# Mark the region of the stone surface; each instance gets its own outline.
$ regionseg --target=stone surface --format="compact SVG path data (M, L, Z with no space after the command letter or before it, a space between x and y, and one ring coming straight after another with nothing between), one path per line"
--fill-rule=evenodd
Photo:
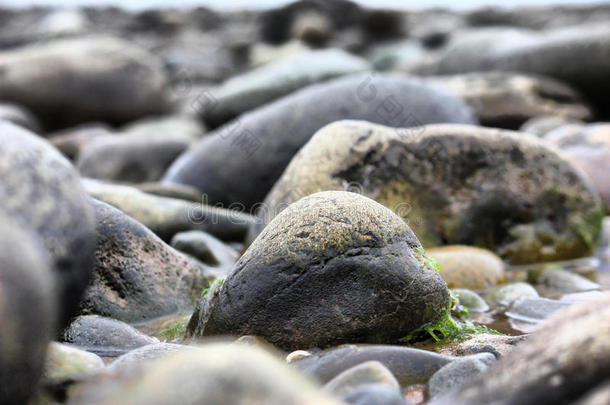
M109 365L109 369L113 371L118 370L127 370L143 366L155 360L183 350L190 350L192 347L179 344L161 342L146 345L133 350L120 356Z
M547 133L544 139L559 147L567 158L577 167L583 170L592 181L602 198L606 213L610 213L610 179L607 174L610 170L610 123L594 123L596 124L584 125L572 124L559 127Z
M1 102L0 105L0 120L4 120L9 121L15 124L35 132L39 130L40 126L35 117L30 111L19 105L8 103Z
M472 109L482 125L486 126L513 129L517 129L529 118L542 115L553 115L576 120L588 120L592 118L593 114L590 108L584 103L582 96L567 85L552 79L538 76L500 72L477 72L468 74L433 77L429 79L430 83L435 84L463 98Z
M394 126L420 126L424 124L439 122L473 123L474 119L469 108L456 97L426 85L415 79L389 75L373 75L369 74L341 78L308 87L247 113L219 128L179 157L164 175L164 181L196 186L208 199L211 204L222 203L226 206L235 202L243 204L248 208L261 201L295 154L320 127L340 119L362 119Z
M225 275L235 263L239 257L239 252L212 236L203 231L190 231L177 233L171 240L171 246L180 251L196 258L207 265L218 268L219 272Z
M435 319L448 304L448 291L438 272L431 266L417 239L408 226L388 209L363 196L345 192L324 192L309 196L292 205L275 218L241 257L216 294L209 294L216 299L208 314L195 313L193 319L201 318L193 330L195 336L226 334L240 335L254 334L262 337L278 347L289 350L346 343L380 343L395 342L420 326Z
M515 301L506 312L506 316L512 319L523 322L536 324L549 317L554 313L571 305L572 303L565 301L554 300L546 298L523 298Z
M91 384L80 400L74 403L93 405L127 403L134 405L189 404L211 405L216 404L235 405L249 403L263 403L271 405L336 405L340 403L322 394L319 389L272 355L260 349L246 346L217 343L174 353L152 361L125 376L119 374L116 378Z
M370 70L370 66L365 60L338 49L326 49L303 52L263 66L232 78L210 93L214 105L204 111L204 120L213 126L217 126L247 111L262 105L306 86L338 77Z
M85 186L90 195L115 207L137 220L150 229L168 243L177 232L192 230L201 230L223 240L230 240L239 241L243 240L248 231L249 226L257 219L237 207L233 210L207 205L207 201L200 196L198 201L186 201L182 199L163 197L145 193L132 187L87 181Z
M196 298L208 283L208 276L205 266L171 248L140 223L111 206L96 200L92 200L96 215L96 224L97 247L95 253L95 268L92 280L81 303L80 314L97 314L128 322L142 321L192 308Z
M132 326L120 321L114 319L93 315L87 315L76 318L64 332L64 341L89 351L105 357L110 357L119 355L142 346L158 342L158 340L150 337L140 332Z
M470 339L436 343L425 342L416 343L414 347L426 350L432 350L445 356L456 356L461 357L481 353L492 353L497 359L507 355L511 352L527 337L523 335L517 336L511 336L481 333Z
M342 400L346 403L352 405L406 405L404 398L395 390L382 384L371 384L369 385L362 386L350 393L342 397Z
M459 299L459 304L467 307L468 311L472 313L479 312L485 312L489 310L489 306L481 296L474 292L470 290L457 288L452 290L453 295Z
M328 393L337 397L342 397L348 395L364 385L377 384L382 384L398 392L400 391L400 385L391 372L384 365L377 361L367 361L342 372L326 384L323 389Z
M51 342L48 347L44 374L44 384L49 385L82 380L91 375L104 369L105 365L102 359L96 354L68 345L55 342Z
M46 128L57 128L97 120L112 123L122 123L146 115L160 113L166 108L163 93L166 79L159 61L152 55L128 42L110 37L100 36L58 40L31 45L13 50L3 51L0 60L0 98L20 104L32 110ZM40 65L48 68L40 70Z
M455 359L454 357L439 354L429 351L402 346L380 345L343 345L337 347L314 353L310 356L292 361L291 364L308 375L323 383L327 383L342 372L367 361L378 361L390 370L402 386L411 384L426 383L431 376L439 369Z
M569 271L563 269L550 267L542 271L537 280L538 284L558 290L565 293L573 293L597 290L600 290L600 285L584 277Z
M465 125L429 125L414 129L397 129L359 121L340 121L321 128L292 160L267 197L259 215L263 220L251 229L251 235L256 235L270 219L293 201L317 191L351 189L372 198L394 211L409 224L426 248L446 244L463 244L484 247L494 251L511 264L531 263L574 258L590 254L594 248L600 231L602 213L599 196L581 172L545 143L534 137L522 133Z
M48 141L67 157L73 160L78 156L83 148L95 140L99 138L107 139L112 136L117 134L105 124L99 123L88 123L65 129L47 134Z
M449 288L466 288L476 290L482 290L503 282L505 278L504 264L498 256L489 250L467 246L446 246L446 247L427 249L427 254L435 260L439 266L439 272Z
M499 361L486 372L465 385L458 393L445 400L432 402L434 404L473 405L494 403L499 405L516 404L528 405L532 404L541 405L563 403L572 403L590 394L602 383L607 380L610 370L610 293L605 293L603 297L567 308L557 313L542 324L540 329L531 335L511 353Z
M496 360L495 356L490 353L479 353L459 359L443 367L432 376L428 384L428 390L431 398L447 395L453 390L457 389L469 380L474 378L488 369Z
M561 116L549 115L534 117L528 120L520 127L520 131L530 133L540 137L544 137L548 133L555 129L567 124L582 124L582 122L578 120L570 119Z
M529 284L524 282L518 282L500 286L499 286L488 292L485 296L486 301L493 307L497 306L506 307L510 306L511 304L519 299L538 298L539 295L535 288Z
M44 140L24 129L7 122L0 122L0 209L5 211L20 227L30 230L40 238L44 246L50 253L59 301L59 317L57 327L62 328L67 326L76 309L89 280L92 268L95 237L93 211L88 198L81 185L79 176L70 163L54 148Z
M42 374L47 344L55 332L56 304L56 295L53 289L52 264L44 249L34 235L26 232L0 210L0 221L2 228L0 235L0 382L0 403L10 405L18 405L26 403L31 396Z
M610 30L606 23L566 27L545 31L537 31L498 27L472 30L453 36L447 47L439 53L437 58L411 70L414 73L441 74L496 70L528 73L542 75L561 80L577 88L600 109L608 114L607 99L608 86L604 74L610 67L610 60L607 56L610 48Z

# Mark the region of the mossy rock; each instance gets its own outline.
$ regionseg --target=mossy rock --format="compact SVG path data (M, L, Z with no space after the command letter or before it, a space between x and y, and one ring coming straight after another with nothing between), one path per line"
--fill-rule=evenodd
M410 332L438 317L449 301L449 293L439 274L426 257L418 240L405 222L385 207L365 197L350 192L324 192L309 196L297 202L276 217L244 254L221 286L204 298L214 305L199 305L206 314L194 314L190 327L189 335L202 336L229 334L236 335L254 334L285 350L314 347L324 347L344 343L385 343L396 342Z
M324 190L354 190L385 205L406 221L425 247L459 244L489 248L511 264L519 264L572 259L590 254L600 233L602 210L599 196L581 172L568 161L540 140L528 134L467 125L447 124L398 129L360 121L339 121L320 129L294 158L267 197L260 211L261 223L251 227L250 240L282 209L302 197Z

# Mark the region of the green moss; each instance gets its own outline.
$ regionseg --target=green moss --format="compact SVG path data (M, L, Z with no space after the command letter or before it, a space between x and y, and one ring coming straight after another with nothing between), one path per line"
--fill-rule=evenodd
M590 250L594 249L601 231L602 223L604 216L604 211L598 207L589 211L585 214L576 216L570 219L569 224L570 229L575 233Z
M218 277L211 283L209 287L204 289L201 294L200 299L204 299L209 292L217 287L218 287L224 283L225 278L223 277Z
M474 335L483 333L500 335L500 333L483 325L476 325L468 320L460 321L453 318L451 314L453 308L456 301L455 296L451 295L449 303L435 320L422 326L408 335L399 340L404 343L411 343L432 338L435 342L440 344L455 341L459 341L469 339ZM467 317L468 315L467 308L460 309L460 315Z
M426 254L423 249L419 248L415 248L417 249L414 249L415 255L418 261L422 264L422 268L427 268L425 267L435 270L436 272L440 272L438 262L433 258L427 255Z
M162 328L156 335L159 339L171 342L176 341L180 339L184 336L186 329L188 323L191 316L190 314L186 315L182 315L173 321Z

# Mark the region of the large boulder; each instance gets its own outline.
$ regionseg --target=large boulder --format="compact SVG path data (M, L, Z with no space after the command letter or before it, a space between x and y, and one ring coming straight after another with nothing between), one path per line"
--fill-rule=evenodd
M543 324L542 328L535 332L512 352L497 363L488 371L475 378L454 395L450 395L432 404L472 405L493 404L503 405L514 404L528 405L533 404L540 405L564 403L574 403L592 393L605 382L610 374L610 294L606 293L598 298L566 309L557 313Z
M411 129L396 129L359 121L342 121L324 127L297 154L267 197L260 214L264 220L253 227L253 236L288 204L304 196L323 190L354 189L390 208L408 222L424 246L429 247L447 244L460 244L480 246L494 251L513 264L569 259L589 254L595 246L600 229L602 213L599 196L583 175L564 158L537 138L521 133L464 125L432 125L423 127L420 134L413 134Z
M456 97L424 84L418 80L399 76L370 74L346 77L310 86L250 112L219 128L179 157L166 172L164 181L192 185L206 195L210 203L240 203L249 208L262 200L296 152L303 146L318 129L327 124L340 119L361 119L398 127L420 127L425 124L446 122L461 123L473 123L474 119L469 108Z
M385 207L355 193L341 192L324 192L309 196L295 203L277 216L246 251L218 290L209 292L206 297L213 305L200 305L201 313L195 312L188 327L192 336L205 336L223 334L243 335L250 334L256 335L283 349L292 350L299 348L322 347L348 342L375 343L395 342L417 328L436 319L448 305L449 293L438 272L432 267L419 242L406 223Z
M202 111L206 123L217 126L241 114L308 85L346 75L370 70L370 66L365 60L338 49L328 49L313 51L303 52L234 77L224 83L210 94L214 101L208 107Z
M190 309L202 289L208 285L206 268L198 262L178 252L166 244L142 224L109 205L96 200L92 200L96 216L96 234L98 243L95 253L95 268L92 281L81 304L81 313L102 315L129 322L141 321Z
M166 79L160 63L154 56L128 42L110 37L99 36L57 40L4 51L0 55L0 99L18 103L30 109L42 122L46 128L56 128L96 120L112 123L122 123L147 115L160 113L166 109L163 93Z
M39 237L45 247L50 253L52 267L58 289L59 307L59 317L58 326L62 328L67 326L76 309L89 280L92 268L95 239L93 210L76 171L62 155L46 141L24 129L7 122L0 122L0 208L13 218L20 227L30 230Z
M20 229L5 213L1 212L0 217L2 228L0 235L0 382L0 403L10 405L24 404L33 393L37 383L42 374L47 344L54 334L56 314L56 300L53 280L51 276L52 265L44 248L34 236Z

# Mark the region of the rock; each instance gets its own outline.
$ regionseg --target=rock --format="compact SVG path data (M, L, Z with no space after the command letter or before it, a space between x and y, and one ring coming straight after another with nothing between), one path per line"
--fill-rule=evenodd
M533 117L543 115L552 115L561 116L567 119L588 120L592 118L592 111L583 101L581 96L567 85L552 79L539 76L500 72L478 72L466 74L447 76L441 76L430 78L430 83L435 84L462 98L474 111L481 124L485 126L513 129L518 129L524 122Z
M435 320L447 306L449 294L438 272L433 268L415 236L404 222L387 208L355 193L339 192L324 192L311 195L293 204L274 219L242 256L219 289L216 301L207 316L207 323L196 325L195 336L255 334L284 350L314 347L326 347L342 343L379 343L394 342L426 323ZM201 315L194 313L194 320Z
M124 403L139 405L183 404L187 403L207 405L218 404L235 405L249 403L262 403L272 405L338 405L339 403L325 396L313 385L272 355L262 350L247 346L215 343L184 351L179 351L150 362L126 376L121 374L113 380L93 383L76 404L85 404L94 405Z
M320 127L340 119L362 119L393 126L416 127L415 132L419 132L423 124L442 122L474 123L471 111L458 99L424 84L419 80L397 76L368 74L346 77L307 87L243 115L219 128L179 157L168 170L164 177L165 182L193 185L206 194L211 204L220 203L227 205L237 202L249 208L262 200L294 155Z
M129 182L135 183L149 181L157 181L171 164L189 145L188 141L139 136L114 135L96 139L84 147L77 160L76 165L83 176L99 179Z
M49 12L33 29L36 36L40 38L50 38L66 36L73 36L85 33L85 32L88 27L88 22L86 16L82 11L74 9L61 9Z
M166 80L159 61L152 55L126 41L102 36L57 40L2 52L0 60L0 99L17 103L29 108L41 121L46 128L58 128L96 120L111 123L123 123L146 115L162 113L166 108L163 92ZM49 69L37 69L46 65Z
M67 157L73 160L77 158L85 147L97 139L107 139L117 134L106 125L99 123L89 123L51 133L47 135L49 142Z
M602 198L606 213L610 213L610 180L607 175L610 170L610 123L596 123L598 124L582 125L573 124L560 127L547 133L544 139L552 143L560 148L565 156L577 167L583 170L592 181Z
M422 57L425 53L425 49L420 41L411 38L404 40L400 40L396 42L374 46L370 53L370 59L375 69L383 71L387 71L409 63Z
M490 249L511 264L533 263L574 258L589 255L594 247L599 234L602 214L599 197L584 176L559 154L537 138L522 133L465 125L428 125L416 129L396 129L360 121L340 121L320 129L292 160L265 200L258 215L263 219L251 229L250 239L283 208L297 199L320 190L354 190L383 204L407 221L425 247L453 244L473 245Z
M87 181L85 186L90 195L109 204L114 206L143 224L168 243L177 232L192 230L201 230L223 240L243 240L250 225L257 219L243 211L243 207L237 207L231 206L225 209L208 205L205 199L199 199L199 202L190 202L179 199L163 197L148 194L131 187Z
M610 403L610 381L600 385L600 387L595 389L592 393L588 395L584 398L575 403L575 405L604 405Z
M565 301L573 303L583 302L584 301L588 301L600 297L603 293L600 291L586 291L588 292L583 292L566 294L561 297L561 301Z
M321 13L312 11L297 15L292 25L291 33L291 37L313 46L322 46L329 40L332 35L332 22L328 17Z
M0 235L0 382L0 404L17 405L27 403L33 392L42 373L47 343L55 332L56 304L57 294L53 291L52 264L44 249L34 235L25 231L0 210L0 221L2 228Z
M522 282L517 282L515 283L499 286L488 292L485 297L486 301L493 307L500 306L507 307L516 301L520 299L535 298L539 297L538 293L535 288L529 284Z
M180 251L196 258L205 264L216 267L225 275L228 270L233 266L239 257L239 252L212 236L202 231L189 231L177 233L171 240L171 246Z
M608 114L607 101L608 88L603 72L610 68L610 60L607 56L610 48L610 31L606 23L568 27L544 31L535 31L500 28L479 29L454 36L445 50L441 52L435 61L413 69L413 73L441 74L458 73L474 71L508 71L542 75L566 82L582 92L604 114Z
M58 385L67 382L79 381L105 368L104 361L97 355L72 346L55 342L51 342L48 347L44 374L44 385Z
M571 305L572 303L564 301L555 300L546 298L524 298L515 301L505 313L506 316L512 319L523 322L536 324L549 317L554 313Z
M397 391L382 384L371 384L360 387L347 395L343 396L342 400L346 403L352 405L407 405L404 399Z
M557 313L543 323L539 329L531 335L511 353L492 366L488 371L466 384L459 392L444 400L431 402L431 404L479 405L492 403L500 405L515 404L528 405L532 404L541 405L563 403L572 403L592 393L602 382L606 381L610 371L610 293L605 293L603 297L567 308Z
M161 342L146 345L128 352L120 356L109 365L109 369L112 371L133 369L148 364L150 362L177 352L186 350L188 351L192 350L192 347L179 344Z
M558 268L549 267L543 271L538 278L538 284L558 290L565 293L573 293L597 290L600 290L600 285L584 277L569 271Z
M142 321L192 308L194 300L208 283L208 277L205 266L183 255L167 245L143 225L113 207L96 200L92 200L96 215L96 234L98 244L95 253L95 269L92 281L81 304L81 314L97 314L128 322Z
M364 385L377 384L384 385L396 392L400 392L400 385L396 379L388 369L384 365L377 361L367 361L344 371L335 377L324 386L324 391L336 397L344 397L357 390Z
M431 376L439 369L455 359L454 357L442 355L429 351L416 349L403 346L379 345L344 345L314 353L310 356L290 362L291 364L309 376L313 377L322 383L327 383L341 373L364 362L376 360L388 368L402 386L411 384L426 383Z
M512 336L483 333L479 333L472 339L434 343L432 344L424 342L416 343L414 347L426 350L433 350L438 353L447 356L456 356L461 357L481 353L488 353L493 354L496 358L500 358L512 352L519 343L523 341L526 335Z
M145 193L163 197L166 197L184 200L194 202L202 201L202 194L195 188L190 186L175 184L168 184L157 182L148 182L144 183L140 183L132 186Z
M550 116L542 116L530 118L520 127L520 131L529 133L540 137L544 137L548 133L555 129L567 124L582 124L582 121L571 119L565 117L552 115Z
M498 256L489 250L474 247L464 246L444 246L446 247L428 249L427 254L435 260L438 264L441 275L449 288L467 288L477 290L482 290L501 283L505 280L504 264Z
M489 306L481 296L474 292L470 290L457 288L458 289L452 289L453 294L459 299L459 304L466 307L468 311L472 313L485 312L489 310Z
M315 51L307 51L258 68L232 78L210 93L210 97L214 105L203 111L205 121L215 127L247 111L262 105L306 86L341 76L370 70L370 66L365 60L338 49L328 49Z
M35 117L32 113L23 107L15 104L1 102L0 105L0 121L4 120L9 121L15 124L25 128L31 131L35 132L40 130L40 126Z
M24 129L7 122L0 122L0 209L13 218L19 227L30 230L38 237L49 252L56 284L58 288L59 308L58 330L66 327L77 309L78 304L89 281L92 268L95 239L93 210L89 199L81 186L79 176L70 163L46 141Z
M439 397L445 395L461 386L468 381L487 370L496 360L495 356L490 353L479 353L459 359L445 366L435 373L430 379L428 386L429 393L432 398Z
M64 332L64 341L104 357L111 357L120 355L137 348L159 341L140 332L132 326L120 321L95 315L86 315L77 317Z

